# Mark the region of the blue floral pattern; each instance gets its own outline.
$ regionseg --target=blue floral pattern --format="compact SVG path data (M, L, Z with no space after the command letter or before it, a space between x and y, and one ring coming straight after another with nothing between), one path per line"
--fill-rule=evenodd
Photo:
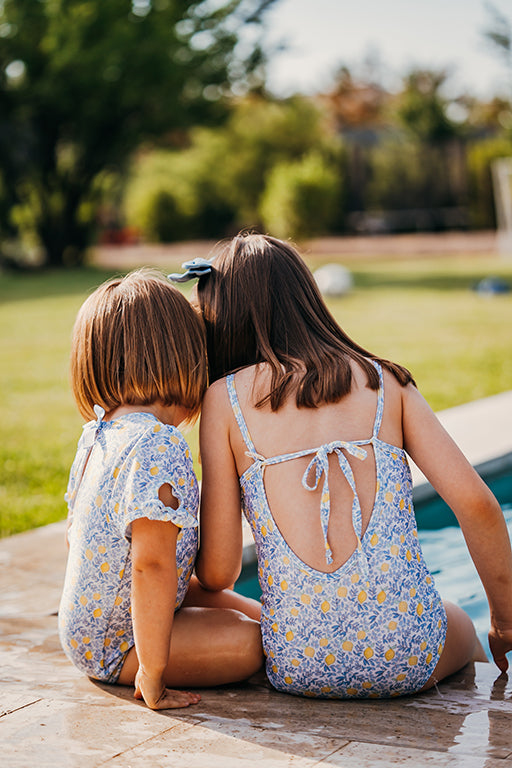
M274 688L288 693L327 698L389 697L417 692L432 675L443 648L446 632L446 614L432 577L423 560L412 503L412 481L405 451L382 441L378 437L384 405L382 368L375 362L380 378L377 411L372 438L359 441L337 441L313 449L267 458L257 453L238 402L233 374L226 379L230 401L253 463L240 478L244 513L252 529L256 546L263 608L261 625L267 675ZM291 550L272 517L265 491L262 474L265 466L307 455L313 456L302 482L305 488L315 489L323 477L320 515L326 550L326 563L332 562L327 535L330 508L327 455L336 453L339 465L353 491L352 521L358 540L357 548L347 561L333 573L321 572L307 565ZM361 536L361 512L352 472L344 451L364 461L366 453L363 445L372 445L375 454L377 486L374 508L366 532Z
M71 472L66 496L71 522L69 533L70 548L63 592L59 612L59 630L62 646L72 662L90 677L108 682L116 681L127 653L134 644L131 616L131 522L140 517L172 522L181 529L177 538L176 555L178 582L175 610L179 608L187 590L197 551L197 532L198 488L188 445L176 427L162 424L150 413L132 413L110 421L103 421L103 409L96 409L98 420L85 425ZM165 506L158 497L160 486L168 483L180 504L176 510Z

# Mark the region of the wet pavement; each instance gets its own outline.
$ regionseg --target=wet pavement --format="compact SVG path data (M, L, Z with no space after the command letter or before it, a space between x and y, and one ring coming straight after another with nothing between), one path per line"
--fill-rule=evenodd
M64 523L59 523L0 541L0 560L3 572L0 617L0 662L1 666L0 729L1 764L7 768L41 766L133 766L175 766L207 768L253 765L268 766L358 766L425 765L494 768L512 766L512 683L491 664L472 664L432 691L416 696L382 702L349 702L302 699L274 692L261 675L242 685L202 691L202 702L188 709L154 713L132 698L132 688L95 684L76 671L63 655L58 640L56 615L65 562Z

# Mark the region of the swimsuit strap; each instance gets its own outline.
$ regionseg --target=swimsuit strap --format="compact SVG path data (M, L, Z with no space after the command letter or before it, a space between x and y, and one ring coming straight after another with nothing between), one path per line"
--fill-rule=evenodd
M245 420L241 410L234 382L234 374L229 374L226 378L227 388L232 409L241 432L242 436L247 447L250 455L259 456L257 453Z
M378 373L379 379L378 402L373 431L373 437L377 437L380 430L382 420L384 405L384 388L382 368L381 365L374 360L370 361L372 362Z

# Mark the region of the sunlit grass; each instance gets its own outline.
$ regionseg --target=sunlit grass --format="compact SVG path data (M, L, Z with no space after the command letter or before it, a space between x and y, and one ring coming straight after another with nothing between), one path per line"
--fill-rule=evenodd
M355 290L346 298L330 301L331 309L346 332L372 352L404 364L412 371L420 389L436 411L512 388L512 357L510 350L512 335L512 293L490 296L480 295L472 289L482 278L492 274L502 278L512 286L512 261L484 259L479 260L429 259L429 260L358 265L348 264L355 276Z
M333 312L346 331L370 351L405 364L411 369L421 390L435 409L445 408L512 388L511 330L512 326L512 293L488 298L476 294L471 287L481 278L491 274L503 277L512 285L512 262L493 258L455 258L368 262L345 259L355 278L355 288L349 296L328 302ZM65 517L64 493L69 469L82 423L71 396L68 383L68 361L71 330L79 306L92 289L111 275L99 270L86 269L55 273L0 275L0 535L6 535ZM188 436L197 463L197 426ZM312 257L312 268L321 263ZM170 263L166 267L173 270L179 265Z

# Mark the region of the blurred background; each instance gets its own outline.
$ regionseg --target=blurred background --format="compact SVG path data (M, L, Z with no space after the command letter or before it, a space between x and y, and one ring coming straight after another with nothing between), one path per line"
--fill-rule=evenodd
M430 0L429 4L397 0L198 0L0 0L0 535L12 533L65 516L63 496L80 424L67 383L70 334L76 311L87 294L108 276L147 263L175 272L187 257L207 255L214 241L248 227L296 241L313 269L328 263L343 264L350 274L350 291L329 299L329 306L345 330L371 351L409 366L434 409L445 408L512 388L512 359L510 353L512 248L506 236L512 225L510 166L512 155L512 5L510 0ZM197 461L197 436L190 434Z
M341 0L207 0L193 3L180 0L3 0L0 4L0 251L3 262L74 266L83 263L91 245L181 241L224 237L244 227L262 228L282 237L307 238L318 235L488 229L497 225L492 184L492 161L512 154L512 70L510 2L485 3L480 0L432 0L426 7L400 0L363 0L355 5Z

